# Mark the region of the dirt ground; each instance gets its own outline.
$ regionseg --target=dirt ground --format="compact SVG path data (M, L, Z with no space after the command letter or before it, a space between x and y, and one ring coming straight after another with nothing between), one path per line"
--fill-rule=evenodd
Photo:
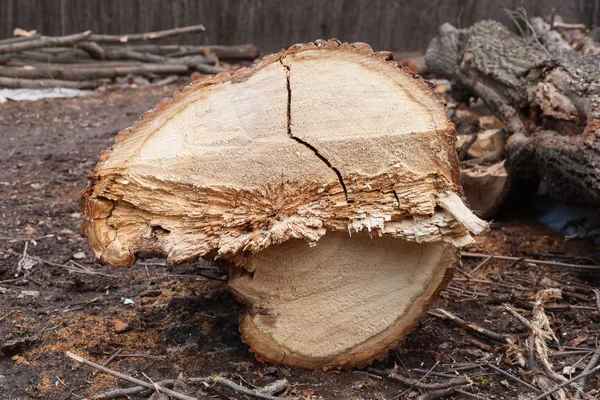
M128 269L112 269L94 263L84 239L76 232L82 218L77 199L102 150L112 146L115 134L176 89L172 86L162 88L121 89L74 99L59 99L0 104L0 399L38 399L59 400L87 398L110 389L133 386L73 361L64 355L68 350L100 364L119 351L108 367L141 379L157 381L168 378L220 375L252 388L285 378L290 382L285 397L305 399L383 399L416 398L421 391L377 374L398 365L398 374L420 380L433 368L423 382L436 383L464 373L473 381L451 397L456 399L481 398L511 399L534 394L531 390L485 366L488 362L528 381L534 373L506 363L506 345L430 314L387 358L367 371L309 371L259 364L240 339L237 322L244 309L228 292L223 274L208 262L168 269L158 260L145 260ZM483 259L464 257L461 271L432 307L444 309L494 332L511 334L522 342L529 331L502 306L508 302L530 320L532 304L539 289L554 286L562 289L562 298L547 305L546 312L559 342L549 342L554 369L561 375L565 366L576 366L575 374L582 371L600 340L600 319L594 303L593 287L598 287L598 276L563 267L544 267L524 262L489 260L467 277ZM565 241L562 235L539 226L525 209L504 213L493 223L491 231L467 251L597 265L600 261L600 249L585 241ZM192 388L198 398L241 399L245 396L212 383ZM587 388L600 387L600 379L594 378Z

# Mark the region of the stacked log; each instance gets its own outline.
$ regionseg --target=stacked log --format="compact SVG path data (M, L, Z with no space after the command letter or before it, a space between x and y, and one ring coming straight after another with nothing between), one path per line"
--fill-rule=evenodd
M467 99L479 98L504 125L508 137L505 148L507 170L515 188L527 189L533 193L542 186L553 200L580 206L599 207L600 200L600 60L591 47L582 46L574 42L554 23L555 29L550 29L552 24L534 18L529 24L536 33L527 38L517 36L502 25L493 21L481 21L466 29L457 29L448 24L441 27L439 36L430 43L426 56L427 68L437 76L452 79L454 96ZM562 26L561 29L574 30L573 26Z
M239 64L244 61L251 61L258 57L258 49L253 45L223 46L193 46L163 45L149 42L178 35L204 32L205 28L202 24L162 31L123 35L111 35L95 34L90 31L65 36L55 37L42 36L18 29L14 31L21 36L0 40L0 87L17 88L21 87L34 88L46 87L93 88L113 82L121 78L145 82L160 81L169 76L185 75L200 76L206 74L215 74L227 70L231 63Z

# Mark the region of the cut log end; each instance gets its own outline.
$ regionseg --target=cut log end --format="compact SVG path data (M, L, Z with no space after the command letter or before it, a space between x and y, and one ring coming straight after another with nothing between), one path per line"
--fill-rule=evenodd
M129 266L137 256L164 255L169 263L181 263L202 257L221 259L233 265L232 290L251 308L240 326L247 341L260 359L308 368L361 366L382 355L411 329L436 291L445 284L457 251L455 247L472 242L470 232L480 233L487 225L472 215L462 202L453 124L447 119L445 109L429 86L389 60L389 54L373 53L367 44L344 44L331 40L296 46L262 60L256 66L201 79L161 103L130 129L118 134L116 147L105 153L81 202L87 218L82 228L98 260L117 266Z
M301 240L293 240L269 248L253 257L249 265L251 271L241 271L231 279L230 286L238 298L249 307L249 313L243 317L240 327L244 340L261 360L314 369L326 367L364 367L375 359L384 357L391 348L415 326L437 292L450 279L457 252L453 246L441 242L421 244L384 237L371 237L366 234L328 233L313 248Z

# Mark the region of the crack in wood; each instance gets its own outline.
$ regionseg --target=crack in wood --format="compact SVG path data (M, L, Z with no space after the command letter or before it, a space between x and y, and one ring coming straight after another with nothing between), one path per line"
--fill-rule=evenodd
M290 138L310 149L313 153L335 173L342 188L345 196L346 202L350 203L346 186L343 180L341 172L335 167L311 144L297 137L292 134L291 107L291 99L292 93L290 79L290 67L284 64L282 59L278 59L285 70L286 74L287 102L287 133Z

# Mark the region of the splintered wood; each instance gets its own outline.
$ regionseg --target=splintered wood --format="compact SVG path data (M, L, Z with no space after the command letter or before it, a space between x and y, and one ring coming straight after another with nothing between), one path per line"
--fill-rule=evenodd
M448 282L459 247L472 242L471 233L480 233L488 227L464 206L459 180L454 131L443 106L427 84L394 64L389 53L373 53L369 45L340 43L334 40L299 45L263 59L258 65L198 80L162 101L131 128L119 133L115 146L104 153L81 200L86 217L82 228L98 260L116 266L129 266L139 257L166 256L168 264L188 262L201 257L216 259L230 268L230 288L249 309L240 326L244 339L261 360L309 368L363 366L384 355L417 323L433 297Z

